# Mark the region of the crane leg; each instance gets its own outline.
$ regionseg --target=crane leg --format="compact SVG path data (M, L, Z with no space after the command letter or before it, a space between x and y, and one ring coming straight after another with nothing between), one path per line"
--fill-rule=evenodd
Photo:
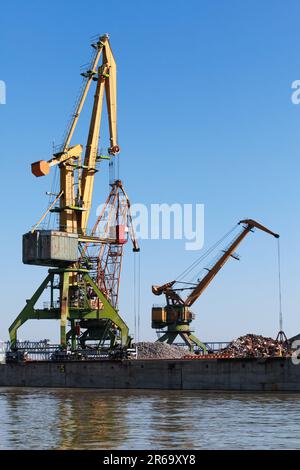
M173 344L173 343L176 338L178 334L179 333L173 333L167 332L156 341L161 342L167 342L169 344Z
M195 345L196 345L202 350L205 355L207 352L206 346L195 336L191 333L182 332L180 335L186 344L189 348L192 353L194 350Z
M121 334L121 343L122 347L126 347L130 345L131 339L129 335L129 329L128 327L119 314L117 310L115 310L95 283L87 273L84 276L85 281L91 286L103 305L104 311L99 314L99 320L105 318L111 321L119 330Z
M60 329L60 343L62 348L66 348L66 331L68 318L69 308L69 292L70 276L69 272L66 271L61 274L61 306Z
M27 320L32 319L37 319L37 316L34 307L36 303L46 288L48 284L53 278L53 274L49 274L30 299L26 301L26 305L9 328L10 342L11 340L11 346L13 349L16 345L17 339L17 331Z
M66 342L68 342L71 338L71 348L73 352L76 348L76 337L75 324L75 320L70 320L71 326L71 328L66 335Z

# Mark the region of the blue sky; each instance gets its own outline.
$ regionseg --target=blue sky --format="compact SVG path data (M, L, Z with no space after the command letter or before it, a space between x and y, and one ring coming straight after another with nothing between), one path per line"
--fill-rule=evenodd
M0 149L2 165L1 198L2 202L1 243L2 250L0 339L6 339L8 327L43 278L46 269L21 265L21 237L38 219L46 205L45 191L50 189L51 177L37 180L30 174L30 162L51 157L52 142L59 143L80 84L79 67L89 59L91 35L109 32L118 67L119 140L122 150L120 157L121 176L132 202L153 203L203 203L205 207L205 249L218 239L243 217L255 218L281 234L284 327L288 336L299 332L299 189L300 107L291 103L292 81L300 79L299 32L300 2L230 0L96 1L30 1L12 1L1 6L0 29L0 77L7 85L7 105L0 105ZM229 262L192 309L196 314L194 329L201 340L228 340L248 332L275 335L278 329L278 305L276 241L261 232L249 236L239 250L241 263ZM151 295L151 284L171 280L200 254L186 251L182 240L148 240L141 243L141 338L146 339L156 338L150 324L151 306L158 300ZM129 252L125 260L121 290L121 311L131 328L133 324L133 258ZM30 322L20 330L20 338L57 338L59 326L56 322ZM94 200L102 202L106 194L108 178L105 170L98 177Z

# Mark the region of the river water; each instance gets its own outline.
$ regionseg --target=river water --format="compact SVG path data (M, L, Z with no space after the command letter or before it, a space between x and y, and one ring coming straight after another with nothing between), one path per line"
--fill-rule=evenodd
M231 393L188 391L112 391L73 389L59 389L5 388L1 387L0 392L0 449L177 449L300 449L300 395L294 394L262 393Z

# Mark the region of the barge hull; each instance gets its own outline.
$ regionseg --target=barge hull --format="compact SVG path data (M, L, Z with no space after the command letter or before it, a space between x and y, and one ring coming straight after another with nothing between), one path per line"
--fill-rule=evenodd
M300 391L300 365L294 365L291 358L269 358L265 359L224 359L194 360L169 360L165 359L133 360L73 361L58 362L44 361L17 363L9 363L0 365L0 386L35 387L89 388L110 389L151 389L249 391Z

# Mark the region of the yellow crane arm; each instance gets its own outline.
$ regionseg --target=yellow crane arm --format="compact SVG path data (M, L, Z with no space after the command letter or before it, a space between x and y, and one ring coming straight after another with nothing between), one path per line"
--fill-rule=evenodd
M108 150L109 154L113 156L119 153L120 149L117 142L117 102L116 63L111 49L108 34L100 37L97 43L92 45L96 50L90 69L82 74L86 80L64 142L59 152L48 161L41 160L32 164L32 173L38 177L49 174L51 166L59 165L61 172L61 188L62 194L61 203L60 230L75 232L85 235L92 203L94 180L98 155L98 149L104 92L106 96L106 100L109 124L110 142ZM83 166L81 162L82 145L69 146L91 84L93 80L97 81L93 107ZM74 193L74 170L77 166L79 170L77 199ZM101 54L102 54L102 65L98 66ZM74 160L78 159L79 163L75 164Z
M111 49L108 37L103 38L103 62L98 72L97 85L94 102L88 137L81 180L81 195L83 203L83 211L81 214L81 220L79 226L81 233L86 234L87 226L91 207L95 173L98 154L98 145L100 133L100 128L104 91L106 94L107 110L108 114L110 137L110 146L108 150L109 154L115 156L120 150L117 141L117 111L116 72L116 64Z
M86 80L79 99L70 125L64 142L59 153L55 154L53 158L48 161L40 160L42 161L35 162L31 165L33 174L37 177L48 175L50 171L50 167L60 163L70 158L69 151L74 147L69 147L72 138L82 110L93 79L97 72L97 68L107 37L102 35L96 43L92 45L96 50L92 63L89 70L82 74Z
M74 158L76 159L80 157L83 149L81 144L77 145L73 146L62 152L57 153L53 158L48 161L43 160L32 163L31 166L32 173L37 177L48 175L52 166L58 165L70 159Z
M97 73L97 67L100 59L101 53L102 53L107 36L98 37L99 39L96 44L92 44L96 51L92 64L90 68L87 72L82 74L86 80L83 90L78 102L77 107L75 112L64 143L63 144L63 151L67 150L70 144L72 138L80 115L85 101L90 88L90 86L94 78Z
M265 232L277 238L280 236L267 228L255 221L251 219L247 219L245 220L241 220L238 224L246 224L239 236L235 238L229 247L210 270L208 272L205 277L204 277L190 294L185 301L184 304L189 307L195 302L207 287L229 258L233 255L234 251L237 247L252 229L256 228Z

